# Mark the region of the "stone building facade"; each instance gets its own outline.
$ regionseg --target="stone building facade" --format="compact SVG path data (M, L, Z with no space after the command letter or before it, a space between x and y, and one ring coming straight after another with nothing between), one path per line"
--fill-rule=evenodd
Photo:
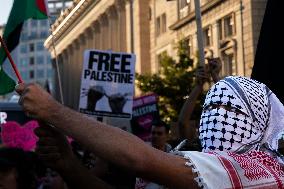
M206 57L220 57L223 64L222 75L237 75L250 76L253 65L258 39L267 0L201 0L201 5L204 43ZM175 48L178 41L182 41L187 48L188 52L193 59L197 56L197 41L195 17L194 0L177 0L173 1L155 0L150 0L150 8L154 18L150 21L151 29L151 59L152 71L155 72L159 69L159 57L161 53L166 52L173 57L175 53Z
M54 38L56 53L53 49L52 40L51 36L46 40L45 45L51 52L53 59L56 55L59 61L60 73L62 80L63 92L65 104L74 109L78 109L80 81L83 58L83 53L85 49L96 49L129 52L135 53L137 57L136 70L139 73L156 73L159 69L159 60L161 53L166 52L171 56L176 57L176 46L177 42L182 41L188 49L188 52L192 58L196 57L197 48L196 29L194 13L194 0L74 0L72 6L64 11L52 26ZM267 0L201 0L201 6L203 26L204 44L206 57L220 57L223 62L222 75L241 75L250 76L251 71L253 64L258 38ZM59 94L58 85L56 85L57 94Z
M72 108L77 109L78 105L80 82L83 58L83 53L85 49L94 48L104 50L110 50L122 52L134 52L137 57L137 62L136 71L140 73L150 72L150 55L149 51L150 45L150 38L148 18L144 16L148 13L148 1L138 1L132 2L124 0L95 0L74 0L73 4L70 8L66 9L62 16L58 18L52 28L55 39L55 46L60 68L60 74L62 77L62 84L65 104ZM53 57L55 57L55 53L53 49L52 40L51 36L46 40L45 45L50 51Z

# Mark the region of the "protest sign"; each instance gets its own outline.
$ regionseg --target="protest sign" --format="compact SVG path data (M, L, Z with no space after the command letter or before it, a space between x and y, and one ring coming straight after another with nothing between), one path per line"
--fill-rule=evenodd
M133 114L131 122L131 125L133 134L134 134L140 138L145 141L149 141L151 136L151 130L153 123L157 123L160 119L158 107L157 101L158 103L158 98L156 94L151 94L149 95L144 96L137 98L136 97L133 101Z
M84 63L82 73L80 97L79 108L80 112L91 115L112 117L125 118L131 118L132 114L132 107L134 90L135 74L135 54L119 53L110 51L90 50L86 50L84 54Z

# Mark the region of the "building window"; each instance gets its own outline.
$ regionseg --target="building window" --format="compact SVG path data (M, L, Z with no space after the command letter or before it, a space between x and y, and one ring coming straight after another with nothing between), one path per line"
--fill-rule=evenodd
M229 38L235 35L236 33L235 18L234 14L230 14L232 15L229 15L223 18L218 21L218 25L219 29L218 28L219 34L219 39L221 40L225 40L223 39Z
M167 30L167 25L166 14L164 14L166 13L162 14L161 19L161 33L165 33Z
M48 78L52 78L53 76L53 69L48 69L47 72L47 76Z
M26 49L28 49L26 44L22 44L21 47L20 52L23 53L27 53L28 50Z
M27 41L28 40L28 36L27 32L22 32L20 38L21 41Z
M30 57L29 63L30 65L34 65L34 57Z
M30 34L29 39L36 39L37 37L37 32L36 31L32 31Z
M180 0L178 1L179 5L178 3L179 11L178 10L179 14L179 17L180 19L186 17L188 14L190 10L190 1L192 0Z
M41 31L40 34L40 38L47 38L49 34L49 32L47 31Z
M235 75L237 74L237 70L236 61L235 53L228 53L224 52L223 54L222 52L223 68L223 75L226 76L231 75Z
M156 19L156 36L159 36L161 34L160 27L161 29L160 22L160 17L159 17L157 18Z
M44 70L43 69L39 69L38 71L37 69L36 76L39 80L40 79L44 78Z
M38 21L33 19L32 19L30 23L31 28L36 28L37 27Z
M189 37L181 41L182 50L183 49L184 49L186 54L187 54L189 58L192 56L192 42L191 37Z
M28 66L28 59L24 58L20 59L20 67L23 67L24 68Z
M52 60L50 55L49 54L46 58L46 64L52 64Z
M212 45L212 34L211 27L208 27L204 29L203 32L203 41L204 39L203 43L204 41L204 46L207 47Z
M28 80L29 79L28 76L28 72L26 71L21 71L21 75L23 80Z
M46 18L45 20L41 20L40 22L40 26L43 27L48 26L48 20Z
M30 79L34 79L34 70L31 70L29 73L29 77Z
M34 52L34 44L32 43L30 44L29 45L29 50L30 52Z
M167 30L167 22L166 15L164 12L162 15L156 18L156 36L158 36L166 32Z
M36 45L36 50L39 51L43 51L44 49L43 42L37 42Z
M44 57L42 56L37 56L36 59L36 63L37 65L41 65L44 64Z

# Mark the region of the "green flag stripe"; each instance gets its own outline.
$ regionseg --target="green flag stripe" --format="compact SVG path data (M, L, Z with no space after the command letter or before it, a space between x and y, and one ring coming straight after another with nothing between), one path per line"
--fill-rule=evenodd
M6 44L9 52L11 52L15 49L19 42L21 32L23 24L24 23L19 24L15 29L15 30L12 31L5 41ZM7 56L3 48L1 48L0 53L0 65L4 62Z
M38 3L41 1L37 0L14 0L13 6L9 16L7 24L4 31L3 38L6 43L7 46L9 51L11 52L15 49L19 42L21 32L23 24L26 20L31 19L47 19L47 15L41 10L39 10ZM8 93L14 90L15 82L6 74L2 68L2 65L6 58L6 54L3 48L1 48L0 51L0 95ZM43 8L42 6L41 9Z
M3 69L0 68L1 69L0 72L0 95L3 95L13 91L15 87L16 84L14 80L9 77L3 70Z

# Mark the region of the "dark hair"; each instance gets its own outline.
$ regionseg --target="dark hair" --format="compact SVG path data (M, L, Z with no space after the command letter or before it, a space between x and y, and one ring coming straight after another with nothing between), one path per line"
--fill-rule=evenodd
M17 173L17 181L18 189L36 189L37 185L37 177L43 176L45 171L45 169L41 162L39 160L35 153L31 152L26 152L21 149L13 148L1 148L0 151L0 172L7 172L12 170L15 169Z
M166 123L165 122L160 120L161 121L154 121L152 124L153 127L164 127L167 134L168 134L170 130L170 126Z

